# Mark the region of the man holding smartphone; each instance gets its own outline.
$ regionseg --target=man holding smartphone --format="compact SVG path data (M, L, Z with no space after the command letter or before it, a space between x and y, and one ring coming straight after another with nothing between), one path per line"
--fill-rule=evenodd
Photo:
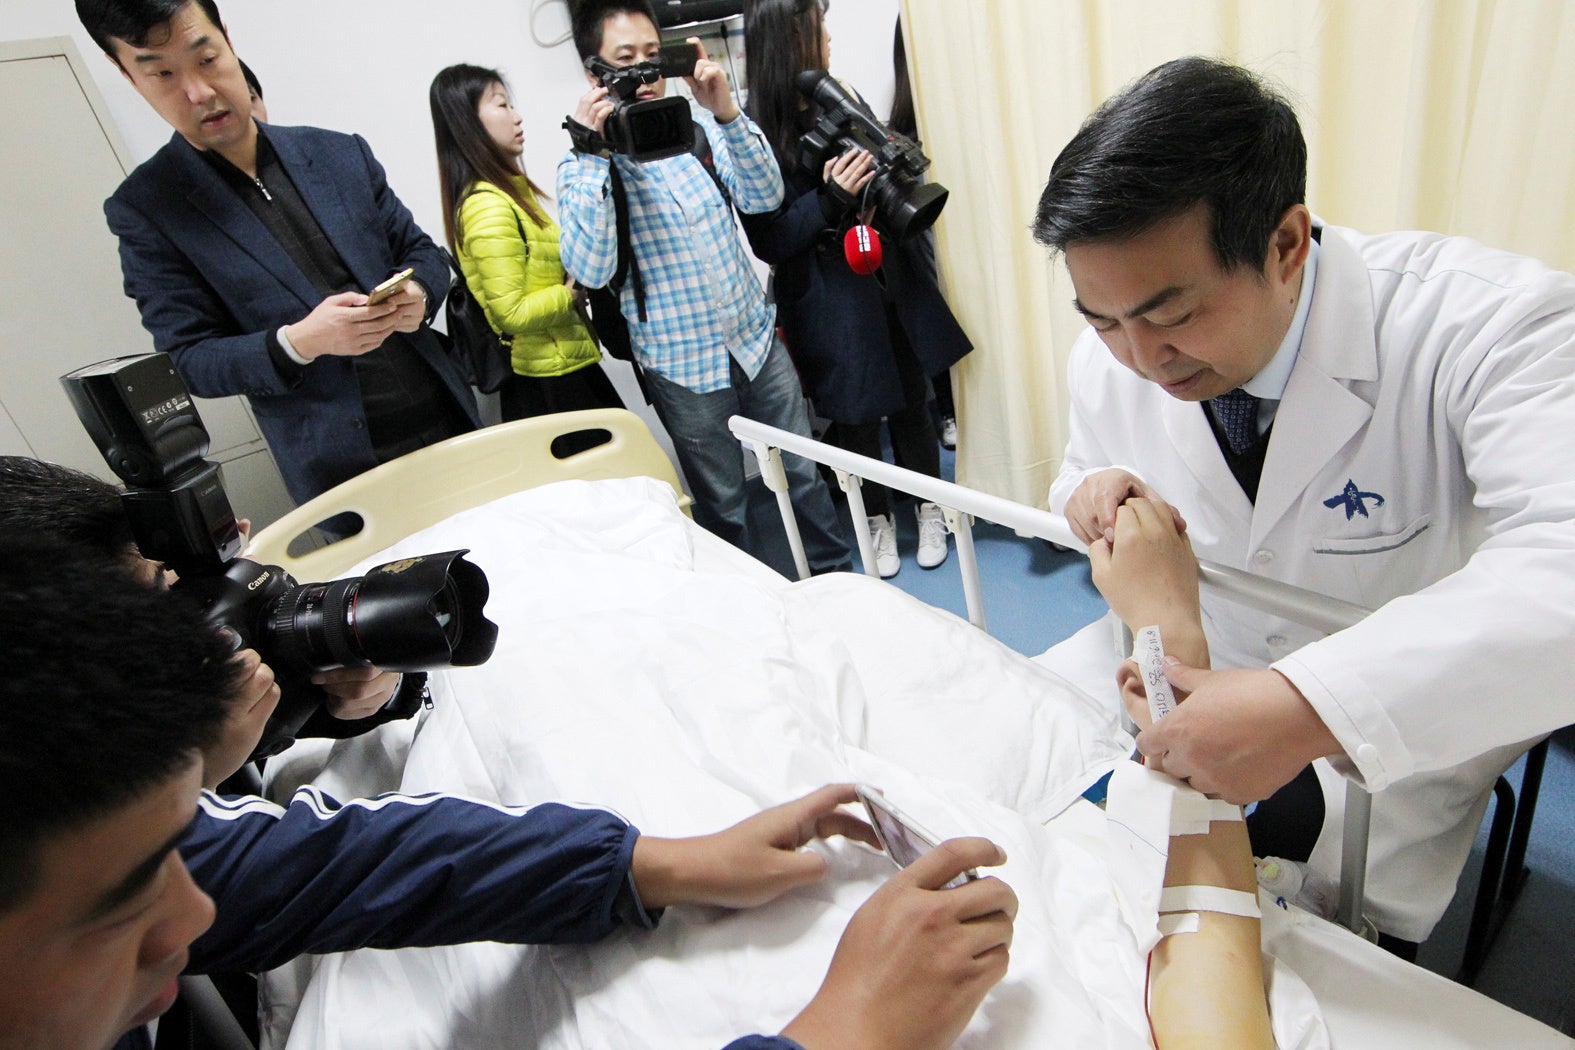
M170 142L126 179L104 206L109 226L119 239L125 285L158 349L170 353L186 385L199 397L246 395L293 498L302 502L389 459L479 426L474 395L428 325L448 278L443 256L391 189L363 139L313 128L258 126L247 85L214 0L77 0L81 23L127 80L176 131ZM407 267L415 274L383 302L370 303L366 291Z

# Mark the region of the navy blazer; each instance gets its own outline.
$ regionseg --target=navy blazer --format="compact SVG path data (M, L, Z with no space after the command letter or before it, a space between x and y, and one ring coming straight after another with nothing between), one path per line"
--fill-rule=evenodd
M972 350L972 345L942 296L918 236L903 246L885 237L882 271L889 292L883 293L875 277L856 274L845 260L842 234L849 223L829 224L819 201L820 175L799 170L787 178L785 202L772 214L739 216L754 253L775 268L774 290L780 327L803 384L818 413L839 423L868 423L901 410L906 403L885 314L884 295L888 294L916 356L928 377L940 373Z
M324 297L254 213L185 139L178 135L127 178L103 206L111 230L118 238L126 294L134 299L158 350L169 353L190 391L201 397L246 395L293 498L300 503L376 465L352 358L321 356L291 378L280 374L267 350L268 333L305 317ZM322 230L363 290L408 266L428 293L428 321L448 289L448 269L441 253L388 186L385 173L362 138L319 129L267 125L267 139ZM460 369L425 324L410 340L472 423L479 425L475 400Z

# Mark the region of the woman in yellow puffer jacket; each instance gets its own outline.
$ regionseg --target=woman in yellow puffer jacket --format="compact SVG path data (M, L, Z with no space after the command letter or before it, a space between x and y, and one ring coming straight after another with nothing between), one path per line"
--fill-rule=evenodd
M455 65L442 70L433 80L429 94L438 154L441 193L447 243L459 262L467 285L495 331L510 343L514 375L500 392L503 420L589 408L624 407L610 380L598 365L602 354L576 306L585 294L564 274L559 255L559 227L542 207L543 191L522 171L523 130L500 72L471 65Z

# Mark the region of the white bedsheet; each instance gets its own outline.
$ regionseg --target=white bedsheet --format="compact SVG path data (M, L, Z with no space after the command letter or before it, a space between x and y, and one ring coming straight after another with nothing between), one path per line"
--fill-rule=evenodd
M1145 1047L1141 957L1112 894L1098 809L1072 800L1131 751L1131 742L1091 699L957 619L867 578L841 575L788 585L764 574L717 571L694 557L696 529L678 513L667 486L635 480L549 485L458 516L395 547L391 556L467 547L494 583L488 614L501 626L499 649L487 666L433 675L437 705L418 726L387 726L371 739L334 746L320 784L348 795L369 789L440 790L518 804L560 799L613 807L650 835L704 834L833 780L871 781L938 834L985 834L1004 846L1011 860L998 872L1022 899L1008 977L989 995L959 1047ZM655 932L621 931L597 946L544 948L484 945L339 955L303 961L263 979L266 1045L305 1048L716 1048L749 1031L777 1031L815 992L847 919L891 871L888 860L855 844L831 842L829 880L751 912L672 908ZM1323 1038L1310 997L1290 995L1276 1026L1299 1027L1316 1046Z

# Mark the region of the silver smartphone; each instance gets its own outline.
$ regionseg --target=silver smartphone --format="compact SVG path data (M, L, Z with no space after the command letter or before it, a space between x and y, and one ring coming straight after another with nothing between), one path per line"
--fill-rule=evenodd
M865 807L876 835L886 853L899 868L905 868L938 845L939 839L894 805L872 786L860 784L855 786L856 794ZM968 869L949 882L943 888L953 888L979 878L977 870Z

